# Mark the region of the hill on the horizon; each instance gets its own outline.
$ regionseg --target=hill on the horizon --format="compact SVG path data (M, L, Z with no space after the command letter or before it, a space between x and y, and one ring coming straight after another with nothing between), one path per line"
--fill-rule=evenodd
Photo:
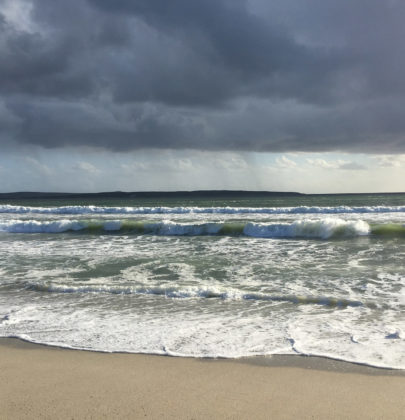
M116 191L112 192L84 193L44 192L22 192L0 193L0 199L49 199L72 198L156 198L185 197L189 198L208 197L246 197L253 196L257 197L276 196L295 196L306 195L296 192L283 192L261 191L226 190L199 190L195 191L152 191L130 192Z

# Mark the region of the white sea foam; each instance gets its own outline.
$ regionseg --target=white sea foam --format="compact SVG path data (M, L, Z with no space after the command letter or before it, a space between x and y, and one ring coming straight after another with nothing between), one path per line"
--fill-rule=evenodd
M252 314L225 312L220 313L200 310L195 304L182 311L160 312L150 311L146 305L142 314L128 310L107 312L83 307L69 307L66 302L46 299L40 304L28 304L7 310L4 302L0 302L0 314L5 314L0 325L0 337L19 337L30 341L65 347L110 352L120 351L194 357L236 357L277 354L299 354L323 356L376 366L405 369L404 341L401 335L401 328L394 320L388 324L372 321L365 323L363 319L369 312L369 308L353 307L324 311L312 311L308 305L296 306L296 312L273 311L270 323L268 317L259 313ZM393 337L387 337L391 332Z
M364 236L370 234L370 226L363 220L349 221L336 218L323 218L321 219L305 219L296 221L292 223L261 224L255 223L194 223L190 224L184 223L177 223L170 221L164 221L153 223L119 220L108 221L102 220L72 220L66 219L54 221L28 220L11 220L0 222L0 231L12 233L56 233L85 230L96 231L120 231L158 235L173 236L226 235L242 235L253 237L276 238L291 238L296 237L325 239L337 236L344 237Z
M0 231L12 233L59 233L69 231L77 231L87 228L86 224L79 221L74 221L65 219L67 220L48 221L34 220L12 220L0 222Z
M24 214L28 213L39 214L79 215L106 214L351 214L374 213L405 213L405 206L339 206L331 207L309 206L287 207L264 207L260 208L250 207L184 207L180 206L176 207L129 207L87 206L71 206L49 207L18 206L16 205L0 205L0 213L7 213Z
M248 223L244 228L244 234L248 236L275 238L273 237L291 237L314 238L326 239L337 235L345 237L364 236L368 235L370 231L370 226L365 222L361 220L353 221L349 221L333 218L327 218L318 220L300 220L292 223L274 224L267 225L254 223Z
M42 292L59 293L97 293L120 294L149 295L163 296L169 298L193 299L197 298L231 300L273 301L274 302L287 302L295 304L315 304L335 307L360 306L364 304L359 301L355 301L344 298L339 298L323 296L277 295L272 295L256 292L250 292L234 289L226 289L219 287L204 288L192 286L182 288L177 286L151 286L147 287L121 286L114 286L102 284L83 284L79 285L35 282L27 282L26 289Z
M403 268L405 207L284 207L280 208L114 207L72 206L54 208L2 206L0 217L0 337L12 336L47 344L102 351L122 351L202 357L235 357L272 354L312 354L378 366L405 369L405 273ZM262 238L294 238L294 240L266 240ZM368 234L370 239L355 239ZM342 238L346 240L326 240L330 238Z

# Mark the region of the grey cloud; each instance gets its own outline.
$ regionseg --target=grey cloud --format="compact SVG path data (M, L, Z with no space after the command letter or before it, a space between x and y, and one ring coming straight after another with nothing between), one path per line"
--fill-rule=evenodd
M130 108L113 106L109 104L94 104L49 100L35 101L29 102L23 99L8 102L9 111L20 117L21 123L15 136L18 141L41 145L45 147L82 146L80 145L118 150L129 150L135 148L181 148L186 147L190 138L196 141L200 140L203 128L199 119L179 115L164 107L151 105L147 106L135 105Z
M361 0L357 1L293 0L264 1L220 0L115 0L33 0L31 15L34 30L17 28L7 18L7 11L0 8L0 101L0 121L8 122L0 128L0 143L31 143L45 147L86 146L118 150L150 148L269 151L348 151L372 153L405 152L405 120L402 115L405 104L405 45L402 41L405 35L405 4L398 1Z

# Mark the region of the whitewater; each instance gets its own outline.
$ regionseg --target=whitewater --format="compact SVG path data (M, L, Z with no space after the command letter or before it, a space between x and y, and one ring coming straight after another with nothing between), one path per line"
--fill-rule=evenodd
M0 337L18 337L29 341L72 348L109 352L131 352L193 357L224 357L229 358L279 354L316 355L386 368L405 369L405 197L387 197L317 197L310 201L303 199L251 200L174 202L162 199L152 203L133 200L127 203L112 199L106 202L51 201L0 202Z
M190 214L194 213L199 214L243 214L247 213L268 214L328 214L353 213L357 214L366 213L380 213L405 212L405 206L351 206L313 207L309 206L287 207L232 207L228 206L224 207L160 207L113 207L97 206L91 205L85 206L81 205L53 207L35 207L5 204L7 205L0 205L0 213L18 213L51 214Z

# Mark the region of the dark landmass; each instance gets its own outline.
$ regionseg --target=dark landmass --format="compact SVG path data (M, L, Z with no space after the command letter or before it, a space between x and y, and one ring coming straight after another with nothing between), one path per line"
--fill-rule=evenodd
M280 197L306 197L329 196L343 196L362 195L375 196L383 194L386 195L398 195L405 194L404 192L399 192L351 193L338 193L316 194L309 194L294 192L270 191L255 191L233 190L198 190L194 191L153 191L131 192L113 191L115 192L81 193L47 192L20 192L0 193L0 200L48 199L62 199L66 198L75 199L110 199L108 198L123 199L196 199L200 198L213 199L230 199L253 198Z
M146 192L124 192L120 191L110 192L88 193L68 193L46 192L22 192L0 193L0 199L16 200L27 199L55 199L72 198L70 199L115 198L145 199L152 198L220 198L264 197L285 196L301 196L306 194L294 192L279 192L257 191L212 190L201 190L199 191L182 191L160 192L156 191Z

